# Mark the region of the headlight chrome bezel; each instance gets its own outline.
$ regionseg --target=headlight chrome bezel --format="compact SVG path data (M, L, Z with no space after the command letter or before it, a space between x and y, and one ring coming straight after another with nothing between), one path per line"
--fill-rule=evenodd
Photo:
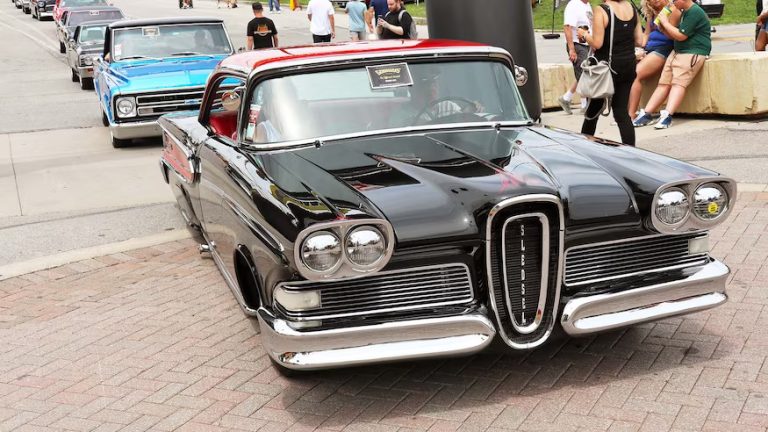
M355 220L342 220L317 224L310 227L301 232L294 243L294 256L295 264L301 276L311 281L320 281L332 279L339 279L362 276L378 271L385 267L393 253L395 242L394 232L388 221L381 219L357 219ZM342 255L339 264L329 271L318 272L310 268L303 259L304 242L321 232L331 232L341 241ZM347 250L348 236L357 231L365 229L365 227L369 227L379 232L385 243L384 253L380 259L369 265L359 265L350 260Z
M135 97L130 96L128 97L118 97L115 101L115 113L117 117L122 118L129 118L136 117L137 113L137 109ZM120 106L121 102L126 102L126 101L131 103L132 109L128 113L124 113L120 110Z
M668 183L659 187L653 198L650 215L651 227L662 234L678 234L709 229L725 220L733 208L737 193L737 183L731 178L716 176L714 177L703 177L690 180ZM679 223L671 225L664 223L657 217L658 203L661 194L678 188L687 196L689 211L684 220ZM715 219L704 219L698 216L694 210L695 201L694 197L699 188L709 185L715 185L723 190L726 195L725 208Z

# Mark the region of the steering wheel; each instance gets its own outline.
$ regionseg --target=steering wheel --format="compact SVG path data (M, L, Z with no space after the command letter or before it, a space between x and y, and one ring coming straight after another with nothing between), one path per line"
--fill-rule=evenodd
M413 125L418 125L422 120L422 119L425 114L428 119L422 124L426 124L437 119L438 117L432 113L432 109L444 102L452 102L459 106L460 110L449 114L443 117L451 116L457 114L474 114L476 107L476 103L465 98L454 96L449 96L434 100L427 104L416 116Z

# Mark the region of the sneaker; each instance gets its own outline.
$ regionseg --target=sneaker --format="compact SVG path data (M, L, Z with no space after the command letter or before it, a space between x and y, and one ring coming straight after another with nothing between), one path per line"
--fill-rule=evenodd
M652 124L654 121L654 119L652 115L641 110L640 114L632 121L634 127L640 127Z
M672 115L667 115L662 117L657 123L654 127L656 129L666 129L670 127L672 122Z
M572 114L572 110L570 106L570 101L566 101L561 95L558 99L558 101L562 109L568 114Z

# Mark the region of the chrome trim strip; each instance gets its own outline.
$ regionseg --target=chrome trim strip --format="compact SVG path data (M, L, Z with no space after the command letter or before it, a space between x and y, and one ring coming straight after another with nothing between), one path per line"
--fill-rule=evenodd
M559 232L557 280L555 282L554 303L552 312L553 318L550 325L541 338L533 342L525 343L518 343L511 341L501 329L498 333L507 345L516 349L527 349L534 348L544 343L550 336L554 328L559 307L564 265L564 211L561 201L557 196L548 194L530 194L507 199L497 204L490 210L486 227L486 274L490 299L489 303L497 321L501 327L501 321L495 300L490 258L491 250L492 234L491 230L493 219L500 211L509 206L522 203L535 202L553 203L557 206L559 217Z
M415 305L386 307L379 309L321 315L313 315L312 312L322 312L323 306L314 310L304 310L299 312L289 311L283 306L279 305L289 316L290 321L306 321L330 319L410 310L414 310L452 305L469 304L475 300L476 295L469 268L465 263L452 263L448 264L425 266L379 272L367 277L354 279L350 281L362 285L367 283L386 284L380 279L404 273L428 272L435 270L451 271L453 267L463 269L465 281L468 289L466 293L470 297L432 303L426 303ZM320 291L322 299L324 289L330 289L321 285L331 282L347 281L343 279L340 280L317 282L310 281L284 282L278 284L274 289L283 289L287 291L294 291L311 290ZM381 291L386 293L390 292L391 284L382 287ZM359 303L364 303L366 299L361 299ZM419 274L412 277L420 277ZM305 316L296 316L300 314Z
M549 263L549 220L543 213L538 212L516 215L506 220L502 227L501 238L502 268L505 299L506 304L511 316L513 328L521 334L530 334L538 328L543 318L546 305L548 281ZM536 314L532 323L526 326L521 325L517 322L516 317L512 314L513 308L510 302L510 292L508 284L507 269L507 264L506 241L505 237L508 224L516 220L530 217L538 217L540 223L542 227L542 249L541 254L543 258L541 264L542 278L541 276L539 299L537 307L537 311L542 312ZM524 269L521 272L523 277L521 291L522 289L521 297L523 301L523 321L524 319L525 300ZM522 266L524 266L525 254L521 254Z
M327 330L299 331L292 328L288 322L277 318L264 308L260 308L257 315L261 334L262 345L269 356L281 366L292 369L314 370L385 362L472 354L481 351L491 343L496 333L494 326L485 315L486 311L482 308L454 316L407 320Z
M319 281L355 277L377 272L386 266L394 251L395 243L394 231L391 225L387 220L375 218L369 219L346 219L314 224L299 233L294 243L294 259L295 265L301 276L311 281ZM385 255L375 266L368 268L359 268L349 261L345 250L346 234L361 225L371 225L379 229L385 237L387 242L387 249ZM342 246L342 255L339 267L333 271L320 273L313 271L306 266L301 258L301 252L302 242L310 235L323 230L334 232L338 237Z
M659 232L665 234L676 234L693 231L707 229L717 225L726 219L734 207L737 194L737 185L736 181L728 177L716 176L708 176L687 180L677 181L664 184L659 187L654 195L651 208L650 217L651 225ZM717 219L711 220L704 220L700 219L693 214L693 195L698 187L705 183L715 183L723 187L728 195L728 202L725 210ZM656 216L657 204L658 198L661 193L673 187L681 189L685 192L689 203L689 213L683 222L673 225L668 225L658 220Z
M712 260L707 264L701 267L695 272L682 279L619 292L578 297L568 301L564 307L561 319L561 324L565 332L573 336L584 335L682 314L691 313L720 305L727 300L725 284L730 271L727 266L716 260Z

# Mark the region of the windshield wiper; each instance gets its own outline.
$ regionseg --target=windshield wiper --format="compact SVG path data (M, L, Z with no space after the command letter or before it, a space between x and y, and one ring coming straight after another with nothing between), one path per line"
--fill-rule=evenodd
M125 60L146 59L154 59L156 58L145 56L139 55L135 55L133 56L128 56L122 57L118 60L120 61Z
M210 57L212 58L213 56L209 54L205 54L197 52L189 51L185 51L187 52L179 52L171 54L171 56L201 56Z

